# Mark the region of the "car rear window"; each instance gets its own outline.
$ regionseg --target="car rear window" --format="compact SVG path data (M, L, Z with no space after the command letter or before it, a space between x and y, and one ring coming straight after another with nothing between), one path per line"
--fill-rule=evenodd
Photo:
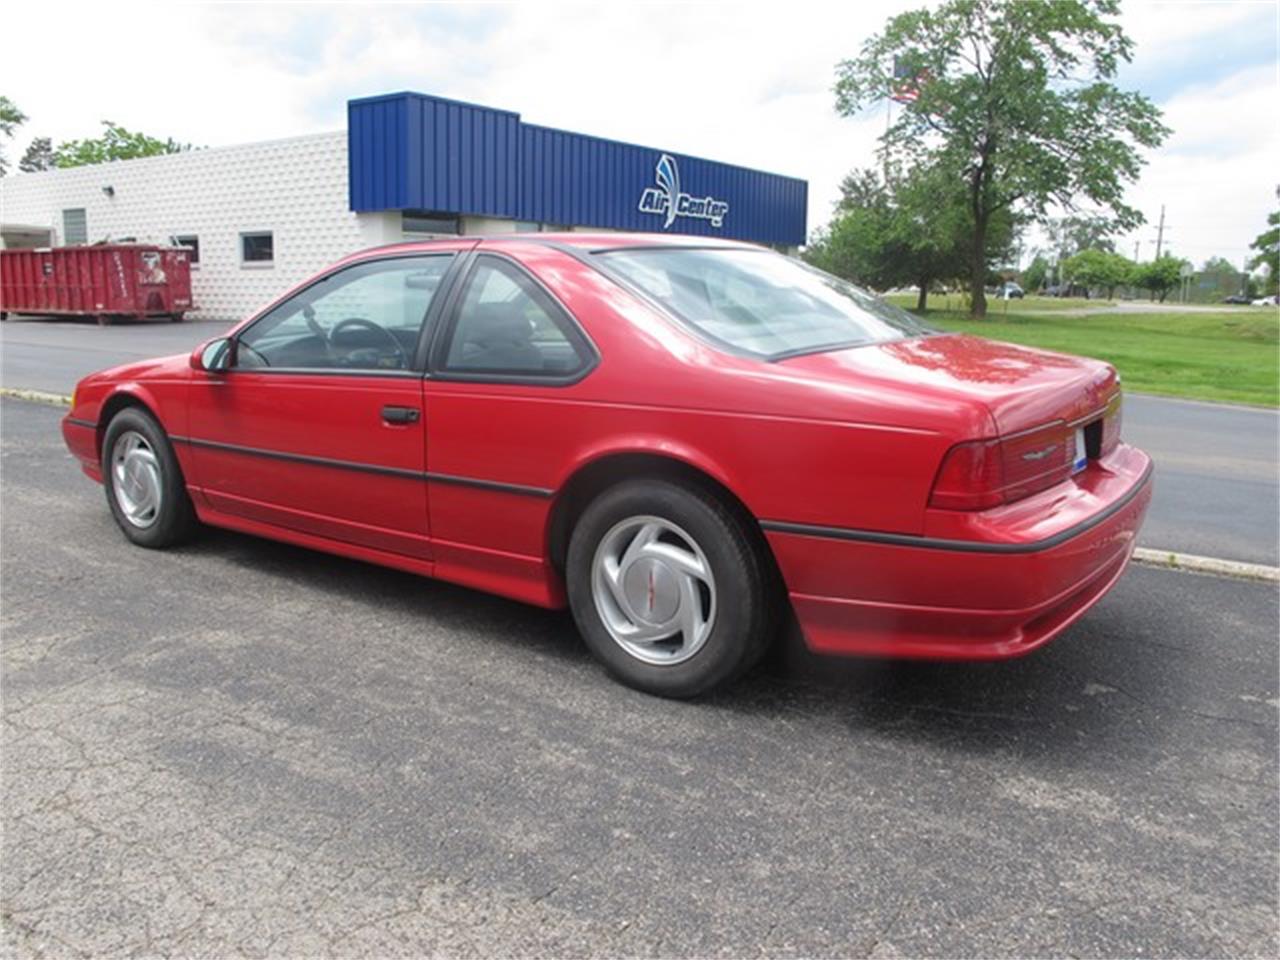
M732 248L652 247L600 251L595 255L608 273L639 290L706 337L733 350L772 359L918 336L935 332L912 315L847 282L788 257L768 251Z

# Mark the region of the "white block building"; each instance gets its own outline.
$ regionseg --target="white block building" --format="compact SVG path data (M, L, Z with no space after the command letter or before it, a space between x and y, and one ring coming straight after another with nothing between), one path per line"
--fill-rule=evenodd
M397 94L349 102L349 130L36 173L20 173L0 179L0 247L39 247L128 240L184 244L192 249L193 318L238 320L339 258L368 247L440 234L480 234L574 228L652 230L726 236L783 246L802 244L807 186L803 181L522 123L518 114L416 94Z

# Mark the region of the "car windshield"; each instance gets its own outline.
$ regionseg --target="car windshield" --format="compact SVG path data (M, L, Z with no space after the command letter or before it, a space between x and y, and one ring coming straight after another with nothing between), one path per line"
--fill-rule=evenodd
M651 247L597 252L606 269L666 307L677 317L720 345L769 359L913 337L935 332L910 314L849 283L788 257L763 250L724 248L675 248Z

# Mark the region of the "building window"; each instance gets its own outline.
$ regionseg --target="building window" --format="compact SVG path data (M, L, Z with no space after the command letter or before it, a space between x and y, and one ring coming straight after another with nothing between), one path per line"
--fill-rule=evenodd
M241 263L271 264L274 259L273 231L256 231L240 233Z
M87 244L87 226L86 211L83 207L62 210L63 226L63 241L65 245Z
M189 251L188 261L193 265L200 263L200 255L199 238L195 235L178 235L173 238L175 245L187 248Z
M402 210L402 232L408 234L457 235L461 233L460 216L438 212Z

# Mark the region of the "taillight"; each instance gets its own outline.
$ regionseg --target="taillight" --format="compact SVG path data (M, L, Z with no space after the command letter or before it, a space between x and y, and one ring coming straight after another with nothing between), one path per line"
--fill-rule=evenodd
M1056 485L1070 477L1077 458L1077 430L1059 421L1005 438L959 443L948 452L938 473L930 499L931 507L955 510L980 510L1017 500Z
M966 442L956 445L946 455L935 481L929 506L945 509L960 510L977 510L998 505L1004 501L1004 481L1000 440Z
M1026 431L1001 440L1005 479L1004 501L1013 501L1048 488L1068 478L1076 459L1078 431L1059 421L1034 430Z
M1121 395L1117 394L1108 405L1102 421L1099 455L1104 456L1113 451L1119 443L1121 434L1122 414L1122 404Z

